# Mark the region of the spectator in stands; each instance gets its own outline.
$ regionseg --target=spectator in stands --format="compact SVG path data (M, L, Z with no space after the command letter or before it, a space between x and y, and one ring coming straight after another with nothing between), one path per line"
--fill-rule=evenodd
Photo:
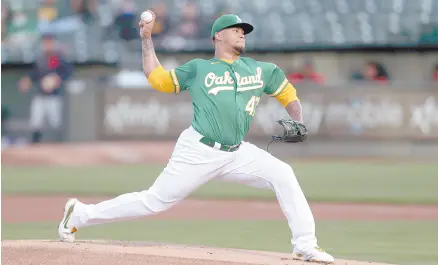
M70 0L71 7L74 12L74 13L79 14L82 18L82 20L86 23L90 22L98 18L97 17L98 0Z
M80 28L83 23L81 19L77 16L71 13L67 14L63 14L61 13L68 11L64 9L71 9L71 7L67 7L61 10L58 9L58 5L57 0L41 0L40 6L37 11L38 15L38 28L41 34L57 34L70 33L74 32ZM62 3L61 1L60 7Z
M137 19L135 4L134 0L125 0L120 2L119 11L115 19L115 24L119 31L119 37L123 40L130 41L138 38L138 34Z
M154 38L158 38L162 37L166 35L169 29L169 23L168 10L166 4L163 2L157 2L151 9L154 13L156 16L155 23L153 29L152 34Z
M435 66L433 73L433 79L437 84L438 82L438 62Z
M302 82L317 84L323 84L324 80L323 76L315 71L312 61L308 59L306 59L303 65L299 71L293 72L287 75L288 80L293 84L304 83Z
M25 47L30 48L31 43L38 37L36 15L34 10L24 8L19 6L14 9L6 3L2 3L2 42L4 42L16 49L22 49Z
M385 84L387 83L389 79L389 75L387 71L382 64L379 63L374 61L369 61L365 66L362 72L355 73L353 74L353 78L354 80L358 80L376 82L381 84Z
M40 3L40 6L38 10L38 17L40 22L43 23L49 23L55 20L58 16L58 10L56 4L56 0L45 0Z
M44 34L42 42L42 54L36 61L32 69L29 74L20 79L18 86L21 92L28 92L33 85L37 89L30 107L30 124L32 131L31 141L34 143L40 142L42 137L42 130L45 116L47 116L50 125L56 129L60 128L62 116L62 95L66 82L73 72L73 68L71 64L66 61L63 55L55 47L55 40L53 35L49 34Z
M200 37L201 30L200 26L202 26L199 19L199 10L196 2L188 2L184 7L183 12L183 16L177 27L177 34L183 38L196 39Z

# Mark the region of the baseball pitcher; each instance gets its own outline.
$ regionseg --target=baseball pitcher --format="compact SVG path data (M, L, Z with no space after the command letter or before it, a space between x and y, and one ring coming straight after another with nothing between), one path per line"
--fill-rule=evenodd
M172 70L167 70L162 67L156 56L151 35L155 17L154 13L149 23L143 20L139 22L142 45L143 70L153 88L164 93L190 93L194 109L194 116L191 126L183 131L179 137L172 155L167 165L151 187L143 191L124 194L113 199L94 204L85 204L76 199L69 199L65 206L64 216L59 225L58 231L61 241L74 242L75 232L82 227L151 215L164 211L180 202L196 189L213 179L243 183L254 187L271 189L275 192L293 235L292 241L294 259L327 263L332 263L335 259L318 246L313 215L292 168L269 153L244 140L256 111L257 106L263 94L276 98L285 108L291 117L292 121L277 121L284 127L285 135L274 139L287 142L305 141L307 133L302 119L301 106L294 87L288 82L283 71L272 63L262 62L241 55L245 47L245 35L253 31L253 26L242 21L237 15L229 14L219 17L214 23L211 30L211 36L215 49L214 57L208 60L194 59Z

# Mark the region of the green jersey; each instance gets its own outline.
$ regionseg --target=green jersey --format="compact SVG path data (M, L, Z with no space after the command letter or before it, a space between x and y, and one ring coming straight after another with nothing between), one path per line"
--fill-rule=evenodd
M245 137L248 131L258 104L263 93L272 96L277 96L289 83L283 71L274 64L257 61L251 58L243 57L231 63L214 58L209 60L197 59L192 60L170 71L175 88L175 93L187 90L191 95L194 112L192 124L194 129L207 138L220 144L231 145L239 144Z

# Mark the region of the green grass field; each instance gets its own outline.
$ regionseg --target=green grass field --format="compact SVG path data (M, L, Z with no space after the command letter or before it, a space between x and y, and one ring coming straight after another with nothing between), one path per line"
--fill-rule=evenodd
M292 164L296 174L307 197L312 201L335 202L350 202L411 203L438 204L438 193L435 189L438 185L438 164L412 164L396 163L392 164L352 163L306 163L302 162ZM139 191L149 187L162 170L164 166L140 165L127 165L125 166L61 167L18 167L2 166L2 193L7 194L48 194L107 195L111 196L126 192ZM256 189L232 183L225 183L218 181L211 181L193 193L190 197L207 198L238 199L275 199L274 193L268 190Z
M385 164L371 163L296 162L292 165L309 200L313 201L334 202L418 203L438 204L438 164L398 163ZM290 251L290 233L286 223L281 221L169 221L141 220L84 228L78 235L79 239L105 239L165 242L286 252ZM317 232L320 245L338 258L376 261L410 265L425 265L438 264L438 222L368 222L324 221L317 223ZM43 195L53 194L88 195L114 195L149 188L164 166L140 165L124 166L62 167L20 167L2 166L2 194ZM212 181L193 193L190 197L218 199L276 199L272 191L255 189L241 185ZM56 223L27 223L15 224L2 222L2 239L56 239Z
M276 221L177 221L150 221L142 220L121 223L109 224L85 228L78 233L78 240L97 239L141 241L213 246L284 252L291 252L290 235L286 222ZM437 246L438 231L436 223L432 222L318 222L317 228L320 245L338 258L385 262L406 265L428 265L437 264L438 258ZM2 239L57 239L56 229L57 223L28 223L24 224L2 224Z

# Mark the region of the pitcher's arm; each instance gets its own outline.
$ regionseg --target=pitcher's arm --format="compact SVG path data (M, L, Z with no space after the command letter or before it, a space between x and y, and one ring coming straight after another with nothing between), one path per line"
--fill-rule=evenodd
M156 55L152 39L151 38L147 38L142 40L142 57L143 69L144 73L148 80L151 86L158 91L166 93L174 93L174 87L170 73L170 72L165 70L161 65Z
M144 73L147 78L148 78L152 71L156 68L161 65L156 55L152 38L145 38L143 39L142 40L142 64Z
M290 102L285 108L286 110L293 120L298 121L302 123L305 121L303 121L302 112L302 108L301 104L299 100L297 100Z
M293 120L303 122L302 113L302 107L299 99L297 96L296 89L289 83L283 90L280 94L276 96L276 99L281 103Z

